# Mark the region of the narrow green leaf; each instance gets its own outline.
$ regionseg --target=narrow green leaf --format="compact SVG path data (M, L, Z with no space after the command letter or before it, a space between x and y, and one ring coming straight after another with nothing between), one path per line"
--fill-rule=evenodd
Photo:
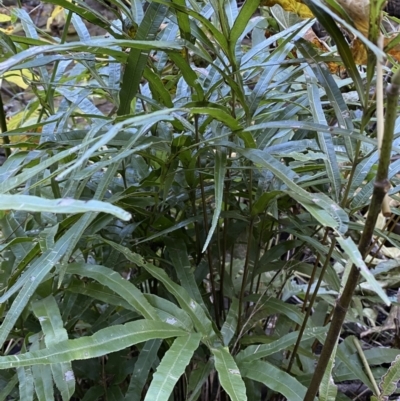
M205 97L203 88L198 81L198 76L189 63L181 54L177 53L170 53L170 57L174 64L179 69L182 76L188 85L196 91L197 96L191 95L195 101L203 101Z
M256 361L267 356L288 348L296 343L299 334L297 330L296 332L289 333L283 336L279 339L272 342L268 344L259 345L255 345L249 346L237 355L236 360L241 364L247 363L251 363ZM327 327L321 327L317 328L310 328L305 330L302 336L302 342L316 337L322 335L326 333L328 329Z
M33 400L34 392L34 384L33 380L32 371L30 367L22 367L17 369L17 372L19 384L19 392L20 400L28 401L32 401Z
M246 388L240 372L233 357L229 352L229 349L226 347L221 347L219 348L212 348L211 351L214 356L215 360L215 367L218 373L219 380L222 386L232 401L247 401Z
M185 288L191 298L195 300L200 305L205 309L206 309L202 298L199 289L195 280L194 271L195 268L191 266L187 250L186 245L183 240L176 238L165 237L164 240L168 251L168 255L172 262L177 274L179 280L183 288Z
M54 52L59 53L73 51L79 52L100 53L112 56L118 59L124 58L127 56L121 51L115 49L119 47L126 47L136 49L138 52L155 49L166 51L177 51L181 50L182 46L176 42L166 42L147 40L121 40L109 38L102 38L100 39L94 39L84 42L70 42L58 45L35 46L21 52L0 63L0 75L3 75L7 71L13 69L20 69L20 63L39 54L52 53Z
M50 365L39 365L35 366L32 366L32 369L34 380L36 396L39 401L45 401L54 400L54 387L52 378L52 374ZM32 352L37 352L36 350Z
M5 387L1 389L0 394L0 401L4 401L9 399L8 397L13 390L16 386L18 382L18 377L16 373L8 382Z
M232 54L234 50L237 42L240 36L245 29L250 19L259 6L260 1L252 0L246 0L242 6L230 32L229 40L229 44L231 48Z
M100 330L91 336L87 336L72 340L63 341L48 348L23 354L0 357L0 369L8 369L14 367L69 362L75 360L95 358L101 356L124 349L135 344L158 338L162 339L180 336L186 336L187 332L175 328L167 323L145 320L139 320L121 325L117 325Z
M221 329L221 332L225 346L228 346L230 342L234 336L237 328L238 316L239 307L239 303L237 298L233 298L232 301L226 320L223 325Z
M167 299L157 296L153 294L143 294L148 301L156 310L159 317L161 321L165 322L183 329L189 332L193 332L193 323L191 319L187 313L174 303L167 300Z
M149 81L150 88L152 92L153 98L157 100L158 102L166 107L171 108L173 107L173 103L171 98L171 94L169 92L165 87L160 77L154 72L150 68L146 67L143 73L143 78Z
M359 162L356 167L352 181L347 185L350 185L349 195L352 197L356 195L359 188L363 186L367 176L371 171L372 167L377 164L379 157L377 150L369 156Z
M229 127L232 131L236 131L241 129L241 125L239 124L237 120L223 110L219 108L207 107L190 107L190 114L203 114L211 116L217 120L222 122Z
M288 189L287 193L305 207L321 224L329 226L336 229L341 233L347 232L348 215L334 202L330 198L324 194L310 194L293 181L297 176L295 172L283 164L267 153L258 149L243 149L237 148L237 151L250 160L269 170L278 178L287 185Z
M137 94L140 82L142 78L143 72L147 63L148 53L144 53L139 49L132 49L130 52L122 79L121 87L119 95L120 103L117 113L119 115L124 115L129 114L132 100ZM168 8L164 5L152 2L148 7L137 31L134 42L146 39L154 38L167 12Z
M21 210L35 212L68 213L75 214L73 213L96 212L102 212L111 214L122 220L128 221L131 217L131 214L118 207L108 203L95 200L81 201L70 198L60 199L46 199L39 197L27 195L0 195L0 210Z
M332 194L335 202L339 202L341 191L341 176L332 137L330 134L322 132L317 132L318 142L321 149L326 156L326 159L324 160L326 172L331 186L332 186ZM314 121L319 124L328 125L325 116L321 101L320 93L317 84L316 79L306 75L307 89L309 97L309 102ZM311 75L313 70L310 67L306 67L307 73Z
M322 380L319 389L319 401L335 401L336 399L338 389L333 380L332 375L332 371L334 367L337 347L337 342L329 359L329 361Z
M218 42L223 50L228 49L228 43L225 37L218 28L214 26L212 22L207 18L201 14L189 8L180 6L180 5L163 0L154 0L154 2L160 3L174 8L174 9L183 13L186 13L194 19L198 21L202 24L205 29L209 30L210 35Z
M387 397L392 395L397 389L399 380L400 382L400 355L398 355L392 363L385 375L381 378L380 387L382 391L380 399L385 400Z
M139 255L130 251L129 249L113 242L103 239L103 241L107 243L122 253L127 259L146 270L155 278L163 284L166 288L177 300L182 309L190 316L196 328L204 337L203 341L212 339L216 336L211 321L201 306L191 298L185 289L172 281L163 269L157 267L152 264L147 262Z
M89 143L81 144L74 147L61 152L49 158L42 161L35 166L25 170L20 174L14 177L11 177L1 182L0 183L0 193L4 193L16 188L20 186L30 179L46 169L52 165L69 156L72 154L78 153L81 149L85 147ZM61 169L65 169L65 165L62 165ZM93 139L89 142L92 142L96 139Z
M283 395L289 401L302 401L306 393L306 388L293 377L287 373L264 361L254 361L254 362L239 365L243 376L262 383L270 389Z
M157 353L161 344L161 340L150 340L146 342L146 343L140 353L135 365L134 371L133 371L128 389L125 395L125 401L140 401L143 389L145 385L152 367L157 358Z
M227 166L227 156L225 148L221 148L216 150L215 159L214 178L215 200L215 207L212 220L212 224L203 247L202 252L205 252L209 244L213 234L218 224L219 218L221 212L223 199L224 187L224 183Z
M368 268L365 263L358 249L353 240L349 237L345 239L342 237L338 237L337 239L339 243L352 262L360 269L360 273L369 284L372 290L376 292L385 304L389 306L391 302L386 293L377 281L374 276Z
M165 354L153 377L153 379L145 397L145 401L168 401L176 383L184 372L200 342L201 335L197 333L193 333L187 336L178 337L174 342L170 348Z
M197 368L192 370L190 376L188 386L188 392L190 392L190 397L189 395L188 401L198 401L202 388L204 384L208 379L209 375L210 375L214 368L214 360L210 359L205 363L200 360L197 364Z
M178 24L180 31L180 35L182 39L185 39L189 41L191 40L191 32L189 16L187 13L176 11ZM186 1L184 0L172 0L172 3L176 4L182 7L186 7Z
M45 337L44 341L47 347L50 347L68 339L68 335L66 330L63 326L63 322L61 316L58 306L53 296L48 297L35 302L32 306L33 311L40 323ZM75 391L75 378L70 361L66 363L58 364L52 364L51 367L54 381L64 401L69 401Z
M155 310L149 303L139 289L116 272L106 267L98 265L93 265L82 263L73 263L68 265L66 272L69 274L75 274L86 277L89 277L97 281L110 289L120 296L145 318L153 320L159 320Z
M25 307L33 294L46 275L47 275L57 262L61 259L69 245L76 235L76 233L73 226L57 241L53 249L46 251L40 256L17 282L3 297L3 298L7 299L20 288L22 287L22 289L14 300L3 321L0 327L0 344L3 344L19 317Z
M51 369L50 365L36 365L31 367L33 375L35 390L38 401L45 401L54 399L54 387ZM30 348L30 352L39 350L43 342L38 334L31 337L32 344Z

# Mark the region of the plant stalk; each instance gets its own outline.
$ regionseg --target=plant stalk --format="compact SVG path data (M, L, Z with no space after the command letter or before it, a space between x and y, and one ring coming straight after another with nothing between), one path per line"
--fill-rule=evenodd
M358 248L363 258L365 258L370 243L372 239L377 218L381 210L383 200L387 192L390 185L388 178L388 173L390 161L398 100L400 92L400 71L397 71L392 78L392 82L387 89L387 105L384 134L382 144L381 152L371 202L366 220L365 227L362 234ZM338 340L345 317L350 304L360 276L359 269L353 264L350 273L342 294L337 300L334 309L331 325L329 330L317 365L306 394L303 401L314 401L331 355Z

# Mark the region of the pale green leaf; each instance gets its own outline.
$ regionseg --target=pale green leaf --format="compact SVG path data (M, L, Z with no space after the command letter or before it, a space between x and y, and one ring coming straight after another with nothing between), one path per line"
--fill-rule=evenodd
M218 348L212 348L211 351L214 356L215 360L215 367L218 373L219 380L222 386L232 401L246 401L247 399L246 390L244 382L242 378L241 373L238 368L234 359L230 353L228 347L222 347Z
M41 325L43 332L45 336L44 340L47 347L55 346L60 342L68 339L68 334L64 327L60 312L57 304L53 296L34 302L32 308ZM57 364L52 364L51 367L54 381L64 401L69 401L75 391L75 378L70 361L65 363Z
M202 340L211 339L215 337L215 333L213 328L212 323L201 306L191 298L185 289L172 281L163 269L157 267L152 264L145 261L142 256L132 252L127 248L108 240L103 239L103 241L107 243L122 253L127 259L136 264L136 265L145 269L155 278L163 284L166 288L177 300L182 309L190 316L197 330L202 333L205 338Z
M337 240L345 252L346 254L357 268L359 268L361 274L375 292L378 294L385 304L389 306L392 303L383 289L377 281L374 276L368 268L365 263L360 252L359 251L353 240L349 237L345 239L341 237L338 237Z
M396 391L398 387L398 383L400 380L400 355L398 355L392 363L386 373L382 378L380 383L380 387L382 391L380 399L386 400L387 397L392 395Z
M163 339L167 338L187 335L187 332L175 328L167 323L144 320L139 320L121 325L117 325L100 330L91 336L87 336L72 340L63 341L48 348L23 354L0 357L0 369L8 369L14 367L68 362L74 360L95 358L110 353L121 350L138 343L158 338Z
M153 307L149 303L139 289L116 272L106 267L98 265L93 265L82 263L73 263L68 265L67 270L68 274L75 274L86 277L89 277L95 280L114 291L114 292L120 296L147 319L157 320L159 319Z
M335 401L338 389L337 388L332 377L332 371L334 367L337 347L337 342L332 352L326 369L319 388L319 401Z
M268 344L258 345L249 346L238 354L236 358L238 362L243 363L250 363L267 356L283 350L288 348L296 343L299 333L298 331L290 333L283 336L279 339L272 342ZM302 342L315 337L322 335L326 333L328 329L327 327L320 327L316 328L309 328L305 330L302 336Z
M148 376L153 365L157 358L157 353L161 344L161 340L148 340L142 349L136 362L134 370L131 377L128 389L125 395L125 401L140 401L142 392L148 378Z
M233 298L226 320L223 325L221 329L221 333L224 341L224 345L227 347L234 336L236 332L238 320L239 303L237 298Z
M165 237L164 241L167 247L169 258L170 258L179 280L181 284L186 290L189 293L190 297L200 304L205 310L205 306L195 279L194 274L194 266L192 267L189 259L186 245L183 240L176 238Z
M32 371L30 367L22 367L17 369L17 372L19 384L19 395L21 400L27 401L31 401L33 400L34 392L34 385L33 380Z
M306 388L293 377L287 373L264 361L254 361L250 363L240 364L240 369L243 376L262 383L270 389L283 395L289 401L302 401L306 393Z
M176 339L170 348L165 354L153 377L153 379L145 397L145 401L168 401L173 389L180 377L184 372L200 342L201 336L199 333L194 333L187 336L180 337Z
M226 171L227 158L226 149L222 148L216 151L215 156L214 180L215 198L215 207L212 220L212 224L207 236L206 240L204 244L202 252L205 252L209 244L215 230L218 224L219 218L221 212L223 199L224 186L224 182Z

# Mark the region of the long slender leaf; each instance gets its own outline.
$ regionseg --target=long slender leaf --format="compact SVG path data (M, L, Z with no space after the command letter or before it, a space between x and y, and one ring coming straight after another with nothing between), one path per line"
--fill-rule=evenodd
M305 395L307 389L294 378L286 372L280 370L270 363L263 361L254 361L254 362L239 365L243 376L262 383L270 389L283 395L289 401L302 401Z
M157 320L159 319L153 307L151 306L142 293L137 287L133 285L116 272L103 266L97 265L92 265L81 263L74 263L68 265L66 272L70 274L76 274L94 279L105 286L109 288L118 294L143 316L148 319Z
M140 401L141 399L142 392L148 378L151 369L157 357L157 353L161 344L161 340L149 340L143 347L135 364L135 368L130 381L128 389L125 395L125 401Z
M245 385L235 361L229 351L228 347L212 348L211 350L215 359L215 367L219 375L219 380L221 385L229 396L232 401L246 401L247 399Z
M173 344L164 356L153 377L153 379L145 397L145 401L168 401L175 385L179 378L184 372L186 367L193 356L194 351L198 348L201 337L199 333L194 333L187 336L179 337L175 340Z
M43 332L45 335L45 343L47 347L50 347L68 339L68 334L64 327L60 312L54 297L50 296L33 304L33 310L41 325ZM75 391L75 379L71 364L69 363L56 364L52 364L51 367L54 382L55 382L61 394L63 400L67 401L71 398Z
M88 211L109 213L121 219L126 221L130 219L131 215L122 209L111 204L95 200L81 201L73 199L46 199L34 196L24 195L0 195L0 210L22 210L36 212L70 213L83 213Z
M203 334L203 341L209 341L215 339L215 333L210 320L201 306L191 298L185 289L172 281L165 272L165 271L147 262L139 255L130 251L129 249L113 242L104 240L107 243L119 251L129 260L148 271L151 275L162 283L163 283L166 288L177 300L182 309L190 316L197 330Z
M45 365L51 363L58 363L69 362L74 360L95 358L113 352L117 351L138 343L147 341L151 339L163 339L167 338L187 335L187 332L175 328L169 324L165 323L146 320L139 320L122 325L118 325L103 329L90 336L83 337L76 339L63 341L48 348L23 354L0 357L0 369L8 369L14 367L37 365Z
M214 178L215 184L215 208L212 220L212 224L206 239L202 252L205 252L211 240L213 234L218 224L219 218L221 212L223 197L224 182L227 166L227 159L226 150L222 148L216 151L215 160Z
M131 103L133 99L137 94L141 78L144 70L147 63L148 53L142 53L141 49L132 49L129 55L126 67L123 76L119 95L120 99L120 104L117 113L119 115L129 114ZM134 42L147 39L154 37L162 22L167 12L167 6L152 2L147 9L137 31Z

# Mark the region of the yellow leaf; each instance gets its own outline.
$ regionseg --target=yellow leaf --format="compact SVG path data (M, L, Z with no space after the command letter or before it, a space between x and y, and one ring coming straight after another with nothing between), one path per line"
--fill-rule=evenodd
M27 115L27 110L22 110L13 115L7 120L7 124L9 131L26 126L27 128L33 124L37 123L37 119L39 115L39 110L35 110ZM10 136L11 145L15 145L20 144L18 147L23 150L28 148L25 146L21 146L21 143L38 143L40 138L40 132L34 133L29 131L29 127L25 135L14 135Z
M8 15L0 13L0 23L5 23L11 21L11 17Z
M314 16L309 8L300 1L292 0L262 0L260 4L262 6L267 6L271 7L277 4L281 6L285 11L296 13L300 18L314 18Z
M14 71L9 71L5 73L2 77L4 79L8 82L14 84L23 89L29 88L29 84L27 82L32 81L33 77L32 73L27 69L22 69L24 70ZM25 77L26 79L23 78Z

